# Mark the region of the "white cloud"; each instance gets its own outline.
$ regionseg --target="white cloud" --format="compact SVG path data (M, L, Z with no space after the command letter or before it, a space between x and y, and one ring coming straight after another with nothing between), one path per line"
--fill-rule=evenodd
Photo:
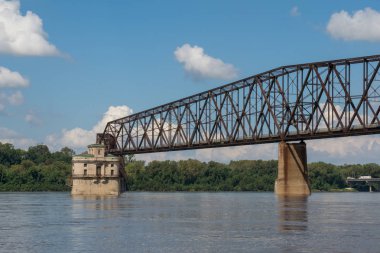
M19 91L15 91L17 92L10 92L12 93L6 92L4 93L0 92L0 111L4 111L7 105L18 106L16 105L21 105L24 101L24 99L22 93Z
M238 74L236 68L231 64L225 63L221 60L210 56L204 53L204 49L200 47L196 46L192 46L188 44L185 44L175 50L174 54L178 62L182 64L186 72L195 78L208 78L228 80L236 78Z
M9 88L26 87L29 85L29 81L23 77L20 73L12 71L4 67L0 66L0 88Z
M27 11L25 15L20 14L20 2L17 0L6 1L8 0L0 0L0 53L5 53L17 55L32 56L49 56L60 55L60 53L56 47L47 41L47 35L43 28L43 23L41 18L31 11Z
M19 91L17 91L9 95L8 100L9 104L14 105L19 105L23 103L24 101L24 99L22 93Z
M26 122L32 125L41 125L42 122L41 121L37 115L36 116L35 112L32 111L28 112L25 116L25 118L24 118Z
M38 143L34 140L29 138L27 138L21 135L13 130L4 127L0 127L0 142L3 143L9 143L13 144L16 148L19 148L26 149L33 145L35 145Z
M95 133L99 133L103 132L106 125L109 121L110 121L124 117L133 113L133 110L127 106L125 105L123 106L110 106L107 111L107 112L104 113L102 119L93 127L93 131L97 132Z
M29 85L29 81L23 77L20 73L12 71L4 67L0 66L0 88L21 88L26 87ZM22 91L8 92L0 92L0 112L5 110L7 104L8 105L13 105L13 106L22 104L24 102L24 98L21 92ZM0 22L0 26L1 28L1 24Z
M380 41L380 13L370 8L366 8L363 10L359 10L355 12L351 15L347 12L343 10L337 13L332 14L326 28L328 33L333 37L337 39L350 40L378 41Z
M370 163L372 162L379 163L378 155L380 151L380 135L360 136L306 141L307 147L307 156L308 162L314 162L321 161L329 163L340 164L349 163L353 164L360 163ZM149 162L153 160L176 160L197 159L201 161L215 161L227 163L232 160L278 160L278 143L267 144L240 146L232 147L216 148L193 150L186 151L166 152L137 155L135 158Z
M96 132L92 130L87 130L80 128L73 128L75 129L68 130L64 129L62 132L61 145L66 146L79 148L77 147L86 147L86 146L95 142L96 134Z
M290 12L290 15L293 16L299 16L300 14L298 6L293 6Z
M63 129L60 134L53 134L46 137L45 142L53 149L58 149L65 146L79 150L80 149L84 149L86 146L95 142L97 133L102 133L107 123L110 121L124 117L133 113L132 109L125 105L123 106L110 106L105 114L104 113L102 118L93 128L89 130L77 127L73 129Z
M204 149L200 149L185 151L165 152L144 154L140 154L136 156L137 159L144 160L148 162L155 160L180 160L195 159L206 162L210 161L214 161L226 163L230 162L232 160L268 160L277 159L277 144L263 144L259 145L249 145L229 147L215 148Z
M260 159L265 160L277 159L277 144L261 144L259 145L248 145L236 147L228 147L212 149L198 150L196 151L196 155L199 159L209 161L215 160L214 161L222 160L225 162L232 160L241 160L245 159L256 160Z
M373 136L369 136L347 137L343 138L331 139L317 140L311 141L309 146L313 151L320 152L326 152L331 155L342 158L344 157L355 156L368 151L371 151L376 144L380 145L380 138L377 136Z
M308 156L314 161L321 161L337 163L365 163L374 162L379 163L378 155L380 151L380 135L369 135L367 136L360 136L339 138L308 141L307 144L308 152Z
M22 75L17 72L12 71L4 67L0 66L0 88L4 89L19 88L27 87L29 85L29 81L22 76ZM10 105L14 106L22 104L24 102L24 98L21 92L22 91L16 91L12 92L9 91L5 92L0 92L0 112L5 110L6 106Z

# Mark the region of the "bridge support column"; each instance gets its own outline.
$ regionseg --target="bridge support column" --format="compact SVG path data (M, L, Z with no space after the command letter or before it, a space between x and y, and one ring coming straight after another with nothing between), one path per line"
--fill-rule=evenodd
M292 143L280 142L278 148L278 175L275 184L275 192L277 195L290 196L307 196L311 194L310 186L308 177L307 160L306 143L302 142L298 143Z

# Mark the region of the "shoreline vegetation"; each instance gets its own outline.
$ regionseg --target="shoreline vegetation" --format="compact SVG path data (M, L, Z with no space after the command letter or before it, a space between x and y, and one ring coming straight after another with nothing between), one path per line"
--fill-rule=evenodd
M153 161L147 164L143 161L137 161L131 156L126 157L127 189L131 191L243 191L269 192L273 191L275 179L277 175L277 160L248 160L232 161L227 164L212 161L208 162L203 162L193 159L177 161ZM29 147L28 150L16 149L12 144L0 143L0 191L70 191L71 159L75 152L71 149L66 147L51 153L47 146L41 144ZM308 163L311 187L313 192L319 192L332 191L336 192L353 191L367 191L369 186L359 185L354 189L350 189L346 182L346 177L356 177L364 175L380 178L380 165L374 163L364 164L355 164L335 165L322 162Z

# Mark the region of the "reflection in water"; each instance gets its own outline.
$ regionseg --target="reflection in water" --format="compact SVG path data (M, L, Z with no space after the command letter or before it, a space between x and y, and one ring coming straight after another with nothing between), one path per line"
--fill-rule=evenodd
M279 229L281 232L288 231L303 231L307 230L308 217L308 213L307 206L308 196L291 196L293 197L285 196L278 196L277 199L278 204L279 220Z
M117 209L119 206L118 197L116 196L71 196L74 201L74 208L78 206L79 206L80 209L85 209L106 210L110 210Z
M118 206L117 196L95 196L97 195L91 196L81 196L77 195L79 196L71 196L74 202L74 204L86 209L107 210L111 210L117 208Z

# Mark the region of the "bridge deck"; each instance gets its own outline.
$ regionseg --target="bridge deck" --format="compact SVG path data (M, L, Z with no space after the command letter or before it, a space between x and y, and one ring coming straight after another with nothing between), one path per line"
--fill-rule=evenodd
M380 178L372 178L368 179L347 179L347 183L356 182L380 182Z

